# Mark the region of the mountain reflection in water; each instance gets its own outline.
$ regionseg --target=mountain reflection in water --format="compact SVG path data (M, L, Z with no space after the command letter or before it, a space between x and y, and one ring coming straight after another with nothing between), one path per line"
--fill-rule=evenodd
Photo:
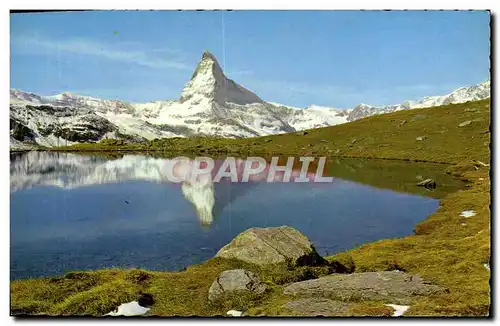
M42 186L49 186L69 189L100 184L118 183L128 181L144 181L158 183L168 183L175 187L169 172L176 178L181 178L180 186L183 196L192 203L195 208L202 225L210 225L214 219L230 202L246 192L260 182L267 182L271 163L267 162L265 168L259 173L251 174L248 181L243 185L231 189L231 177L223 177L218 180L215 175L221 170L224 159L214 159L215 165L210 173L202 173L194 180L189 177L194 168L200 166L200 160L194 159L175 161L171 159L139 155L124 155L123 157L111 160L105 157L80 155L71 153L41 152L30 152L22 154L11 154L10 178L11 192ZM237 176L237 182L241 182L247 160L235 158L234 172ZM286 171L276 171L271 182L282 182ZM295 166L291 173L291 181L300 176L300 169ZM307 171L306 176L310 182L314 182L316 173ZM286 163L279 163L283 167Z

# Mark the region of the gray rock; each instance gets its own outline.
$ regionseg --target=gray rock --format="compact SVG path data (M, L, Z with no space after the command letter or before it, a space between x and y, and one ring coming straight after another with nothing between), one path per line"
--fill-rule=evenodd
M283 307L290 310L294 315L307 316L340 316L344 314L351 305L347 303L339 301L335 301L330 299L324 298L303 298L293 301L287 302Z
M463 127L471 124L473 122L470 120L466 120L468 121L465 121L459 124L458 127Z
M301 132L297 132L296 135L306 135L309 133L306 131L299 131Z
M262 265L281 263L286 263L297 266L322 264L326 261L317 253L309 239L297 230L288 226L279 226L281 227L258 228L251 228L237 235L231 242L220 249L216 255L216 257L235 259L255 264Z
M422 141L428 138L425 136L419 136L417 137L416 138L417 141Z
M398 271L385 271L381 272L373 272L346 274L333 274L315 279L289 284L284 290L284 295L296 295L314 297L323 297L336 298L342 301L373 300L378 300L405 305L411 302L412 297L423 295L431 295L445 292L447 290L440 286L428 284L417 275L410 275L404 272Z
M268 285L262 283L259 277L252 272L242 269L237 269L233 270L229 270L222 272L212 284L209 290L208 295L209 300L215 300L223 294L227 294L236 291L250 291L258 294L262 294L268 289Z
M422 181L417 183L416 185L421 187L430 188L436 188L436 182L432 179L426 179Z

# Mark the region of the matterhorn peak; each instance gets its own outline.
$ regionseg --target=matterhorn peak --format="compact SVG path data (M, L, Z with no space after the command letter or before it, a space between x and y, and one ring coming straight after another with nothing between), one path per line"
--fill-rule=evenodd
M257 95L246 89L225 76L215 56L208 51L204 51L201 60L198 64L191 78L182 91L180 101L182 103L190 101L194 104L198 104L205 100L212 102L217 102L218 104L231 103L242 105L254 103L264 103Z

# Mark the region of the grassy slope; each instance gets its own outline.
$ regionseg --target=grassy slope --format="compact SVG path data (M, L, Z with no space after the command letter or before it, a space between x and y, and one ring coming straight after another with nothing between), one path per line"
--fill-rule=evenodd
M356 271L400 269L419 274L433 282L448 287L449 293L443 295L418 299L405 315L485 315L489 310L489 271L483 266L490 258L490 181L488 168L474 164L472 159L489 163L490 121L489 101L479 101L463 104L399 112L363 119L352 123L309 131L306 135L290 134L239 140L229 140L205 138L159 140L143 145L116 146L99 144L73 146L62 150L151 150L169 153L230 153L302 154L418 160L458 164L447 171L470 180L472 185L467 189L453 193L442 199L439 210L415 227L416 234L405 238L378 241L329 258L338 260L354 266ZM321 269L301 269L289 270L278 266L268 271L239 262L213 259L205 263L191 267L182 272L159 272L108 270L70 274L65 277L12 281L11 286L11 308L13 313L88 314L101 314L109 311L119 303L136 298L140 291L154 294L156 302L151 313L161 315L205 315L222 314L229 309L248 308L250 314L273 315L287 313L280 307L288 299L282 295L282 284L292 280L299 280L324 273ZM244 267L259 273L272 287L272 292L261 298L238 296L210 305L206 297L208 288L219 272L234 267ZM379 302L355 302L350 313L356 315L386 315L391 312ZM473 208L478 215L468 218L459 217L460 211ZM459 128L458 124L467 120L473 121L470 125ZM415 141L416 136L427 136L426 141Z
M199 154L203 153L278 154L328 154L332 156L399 159L404 160L418 160L434 162L455 163L472 158L484 161L489 159L489 101L482 101L443 106L430 109L421 109L395 112L390 114L374 116L346 124L309 130L306 136L296 133L241 139L222 139L201 137L160 139L143 144L117 146L102 144L82 144L54 149L59 151L78 150L98 151L121 150L125 151L146 150L168 153L186 153ZM459 128L459 124L468 120L474 121L468 126ZM417 136L427 136L425 141L416 141ZM407 122L400 127L402 120Z

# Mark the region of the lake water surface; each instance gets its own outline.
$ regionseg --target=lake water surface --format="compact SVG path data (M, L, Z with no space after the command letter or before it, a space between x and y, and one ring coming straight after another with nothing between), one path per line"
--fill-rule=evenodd
M11 154L11 279L58 275L73 270L95 269L114 267L135 267L156 270L178 270L188 265L207 260L239 233L251 227L263 227L289 225L299 230L311 240L321 255L331 254L384 238L401 237L412 233L414 225L436 210L439 204L438 199L464 185L443 173L445 166L385 161L328 159L324 175L334 176L333 183L285 183L278 181L269 183L257 178L247 183L232 183L227 178L215 183L173 183L166 180L162 167L170 160L166 158L138 155L127 155L112 157L66 153L30 152L21 154ZM434 178L438 184L436 191L432 192L414 186L421 178Z

